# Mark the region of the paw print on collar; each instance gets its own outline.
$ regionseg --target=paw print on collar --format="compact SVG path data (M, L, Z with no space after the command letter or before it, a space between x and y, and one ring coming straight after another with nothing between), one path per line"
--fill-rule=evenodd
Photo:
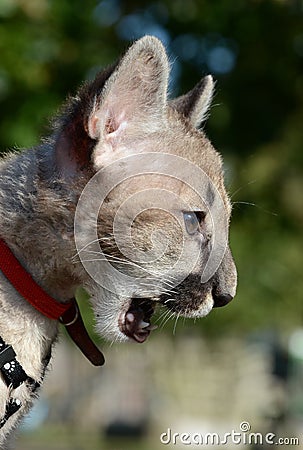
M16 368L16 362L14 361L12 361L7 363L2 367L10 373L14 372Z

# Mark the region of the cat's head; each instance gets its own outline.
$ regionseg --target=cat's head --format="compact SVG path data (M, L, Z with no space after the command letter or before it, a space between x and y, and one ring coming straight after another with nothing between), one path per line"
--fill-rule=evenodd
M204 317L215 307L227 304L236 293L237 273L228 244L228 234L231 206L225 187L221 158L199 127L206 118L213 94L213 79L208 75L189 93L173 100L167 98L169 64L165 49L156 38L147 36L134 43L117 65L98 75L93 82L84 86L71 104L59 127L56 144L56 165L63 175L71 178L80 177L87 180L78 204L75 219L75 238L79 257L89 276L86 287L90 294L99 333L113 340L132 339L142 343L152 330L151 317L157 304L165 305L169 313L190 317Z

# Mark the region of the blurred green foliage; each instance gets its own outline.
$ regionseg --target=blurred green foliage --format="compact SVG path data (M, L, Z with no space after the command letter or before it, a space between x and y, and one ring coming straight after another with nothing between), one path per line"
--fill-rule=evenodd
M239 283L238 296L229 307L214 311L209 317L201 322L201 330L218 335L229 331L244 332L268 327L279 328L286 331L302 323L303 305L303 241L302 236L303 214L303 4L301 0L187 0L139 1L99 0L0 0L0 148L27 147L37 143L40 135L47 133L48 121L68 94L73 94L83 79L92 77L100 67L112 63L127 46L129 41L149 33L160 37L167 47L173 63L171 82L171 93L178 94L192 87L203 74L212 72L217 81L217 92L206 129L214 144L224 154L227 181L234 205L231 233L232 247L239 271Z

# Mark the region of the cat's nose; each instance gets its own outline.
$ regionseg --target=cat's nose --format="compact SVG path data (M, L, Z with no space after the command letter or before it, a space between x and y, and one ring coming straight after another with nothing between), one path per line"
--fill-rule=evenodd
M222 307L228 304L233 298L233 296L227 293L223 293L219 295L213 294L214 303L214 307Z

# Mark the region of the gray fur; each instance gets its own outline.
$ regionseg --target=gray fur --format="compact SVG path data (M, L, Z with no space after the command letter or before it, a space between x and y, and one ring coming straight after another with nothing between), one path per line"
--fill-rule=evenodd
M97 331L112 340L128 340L119 327L119 320L132 301L104 289L90 278L80 262L74 239L74 217L78 200L85 185L96 172L105 165L122 157L134 153L155 152L155 166L160 151L185 158L202 168L219 191L224 202L226 214L229 219L231 208L224 186L221 159L204 134L196 130L210 103L213 83L210 76L190 93L168 104L167 99L168 61L163 45L154 37L145 37L134 44L119 63L97 76L95 81L82 87L75 98L70 99L56 123L52 136L39 147L8 155L0 162L0 234L23 265L41 287L60 302L66 302L75 295L77 287L84 286L91 296L91 303L95 313ZM29 376L38 381L42 379L44 368L43 360L56 340L58 323L43 316L29 305L0 273L0 336L13 346L19 361ZM229 250L227 250L219 270L204 286L199 283L201 268L198 263L191 275L175 288L174 294L169 294L163 285L156 300L167 305L176 313L191 317L198 317L207 314L214 304L214 295L228 294L233 298L236 288L236 270ZM173 219L158 212L152 215L147 212L134 221L134 237L137 247L146 250L150 243L150 233L154 226L160 227L171 243L166 252L153 269L161 272L174 258L182 240ZM163 187L162 181L141 177L123 189L118 186L109 197L99 217L98 234L110 256L121 256L110 229L120 200L126 198L138 187ZM10 419L0 432L0 448L7 448L7 438L34 401L24 384L11 394L24 404L20 411ZM9 391L0 377L0 419L3 415ZM117 263L117 267L125 273L143 276L138 267ZM189 201L196 202L182 185L175 183L169 186ZM174 303L166 301L175 294ZM92 208L97 199L91 198Z

